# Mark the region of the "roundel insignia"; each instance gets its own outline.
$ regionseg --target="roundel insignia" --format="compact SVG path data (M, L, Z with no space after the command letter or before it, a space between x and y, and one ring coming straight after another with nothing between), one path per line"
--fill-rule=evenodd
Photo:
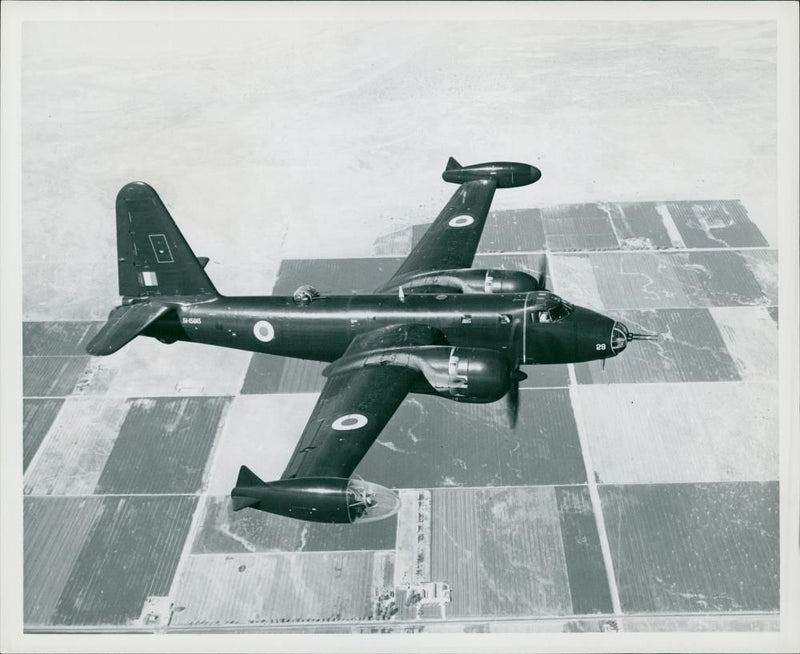
M332 428L337 431L348 431L361 428L367 424L368 420L366 416L359 414L350 414L339 417L332 424Z
M258 340L262 342L269 342L273 340L275 336L274 326L269 322L265 320L256 322L253 328L253 333Z
M453 218L447 224L452 227L464 227L470 225L474 223L474 217L470 215L460 215Z

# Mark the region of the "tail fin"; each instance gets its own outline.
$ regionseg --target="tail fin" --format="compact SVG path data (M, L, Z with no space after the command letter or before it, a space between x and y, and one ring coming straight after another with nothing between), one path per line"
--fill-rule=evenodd
M241 465L235 488L231 492L232 505L235 512L244 508L256 505L260 501L258 498L248 497L246 494L248 488L264 486L264 482L246 466Z
M217 296L216 291L203 268L205 264L197 259L156 192L148 185L142 182L132 182L123 187L117 195L116 205L119 293L125 298L143 298L155 296Z
M451 156L448 161L446 166L446 170L462 169L462 165L458 163L456 159Z

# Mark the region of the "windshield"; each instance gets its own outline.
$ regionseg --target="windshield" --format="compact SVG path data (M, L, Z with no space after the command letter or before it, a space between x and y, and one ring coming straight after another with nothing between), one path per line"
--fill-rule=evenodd
M569 316L574 310L574 306L569 303L564 301L559 298L556 298L558 302L555 306L548 310L542 310L536 311L531 314L532 321L536 321L542 323L557 322Z

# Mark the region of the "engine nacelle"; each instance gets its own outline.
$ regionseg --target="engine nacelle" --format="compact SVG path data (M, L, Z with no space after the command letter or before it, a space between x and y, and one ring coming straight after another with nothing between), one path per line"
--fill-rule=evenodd
M509 360L499 352L487 349L436 347L421 354L429 368L427 373L423 370L429 389L413 389L418 392L426 392L457 401L475 403L487 403L497 401L507 393L510 387L512 370Z
M359 523L380 520L395 514L401 505L398 496L385 487L359 479L350 479L330 477L317 477L286 479L265 483L243 465L236 485L231 492L233 507L235 511L248 507L267 512L308 521L342 523Z
M415 370L421 373L424 379L420 385L413 388L413 392L434 394L458 401L477 403L493 402L504 396L510 388L514 371L508 357L492 349L455 347L443 345L422 346L400 346L367 351L337 360L323 370L323 375L329 377L349 373L364 367L377 366L391 366Z
M493 269L479 269L465 268L422 273L396 280L389 286L382 288L380 292L392 292L402 285L404 293L461 293L465 294L498 293L510 293L534 291L541 289L541 283L534 277L527 273L515 270Z

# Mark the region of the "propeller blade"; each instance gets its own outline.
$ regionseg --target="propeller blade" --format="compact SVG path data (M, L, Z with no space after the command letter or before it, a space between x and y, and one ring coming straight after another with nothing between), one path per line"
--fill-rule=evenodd
M511 429L515 428L517 423L519 407L519 385L520 379L513 375L509 390L506 395L506 403L508 422Z
M537 273L537 279L539 283L539 289L549 289L549 282L548 267L549 269L547 254L543 253L539 262L539 267Z

